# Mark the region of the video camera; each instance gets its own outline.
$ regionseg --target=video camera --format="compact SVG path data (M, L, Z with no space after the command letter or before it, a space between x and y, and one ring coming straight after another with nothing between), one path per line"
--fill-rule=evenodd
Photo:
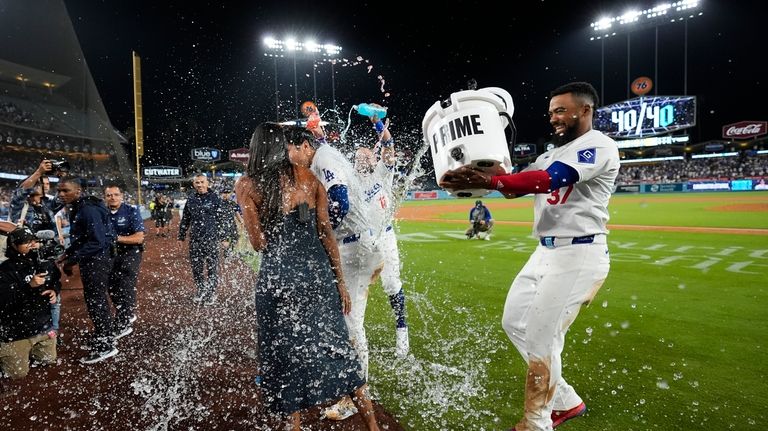
M67 172L70 170L70 166L68 161L64 159L60 159L58 160L50 160L51 166L52 166L51 170L47 172L48 174L53 173L58 171L63 172Z
M46 269L64 253L65 249L56 239L55 231L49 230L42 230L35 233L35 235L40 241L40 245L37 250L36 266L40 269ZM46 281L50 280L50 275L46 277Z

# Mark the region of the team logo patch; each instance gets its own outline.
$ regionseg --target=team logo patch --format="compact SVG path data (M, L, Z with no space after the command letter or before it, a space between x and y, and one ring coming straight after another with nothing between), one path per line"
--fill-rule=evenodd
M591 148L577 152L577 159L578 163L595 164L596 156L596 148Z

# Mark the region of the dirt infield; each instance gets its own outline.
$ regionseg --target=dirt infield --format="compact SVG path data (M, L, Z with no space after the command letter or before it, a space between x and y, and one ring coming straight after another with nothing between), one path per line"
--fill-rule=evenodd
M186 256L186 247L173 239L148 235L147 250L144 255L138 287L138 321L134 324L135 332L118 341L119 356L94 365L80 365L78 359L86 353L79 348L90 328L78 279L72 278L63 292L61 326L65 345L59 349L58 365L34 368L17 387L17 393L0 397L0 430L222 430L280 430L280 422L268 415L261 406L261 394L253 378L257 374L256 345L254 338L253 295L254 272L238 261L228 267L219 286L219 301L212 307L194 306L191 301L194 289ZM323 430L362 430L367 428L357 416L342 422L320 421L320 406L301 413L304 429ZM395 419L374 401L377 418L382 429L403 430Z
M442 203L426 206L401 206L396 215L397 219L412 221L429 222L467 223L467 219L445 219L439 218L442 214L468 211L472 203L462 202L463 203L453 202L449 203ZM617 225L609 223L608 228L612 230L636 230L674 232L709 233L756 235L768 235L768 229L732 228L699 227L683 226ZM713 207L709 210L718 211L768 211L768 204L761 203L746 203ZM529 201L519 202L507 201L505 202L494 202L493 209L531 208L533 203ZM526 222L495 220L496 225L532 226L532 222ZM690 199L684 201L713 202L721 202L722 198L702 196ZM663 197L653 196L668 202L678 202L683 200L675 197ZM739 198L745 200L764 200L764 197L752 196ZM637 197L635 201L640 202L647 200Z

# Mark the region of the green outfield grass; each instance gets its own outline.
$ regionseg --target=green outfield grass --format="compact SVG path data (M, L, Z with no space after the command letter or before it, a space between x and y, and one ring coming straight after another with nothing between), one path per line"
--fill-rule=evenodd
M669 226L756 228L768 229L768 213L764 210L768 202L768 192L752 192L732 193L679 193L658 195L648 194L618 194L613 196L610 206L611 224L623 224ZM485 204L491 209L493 217L498 220L533 221L533 198L524 197L517 200L507 200L502 198L484 199ZM447 212L439 216L444 219L462 219L466 218L474 200L445 200L438 203L451 203L466 202L466 211ZM503 202L515 202L526 203L525 207L503 209L493 207ZM737 212L732 209L732 205L753 205L753 210L743 208ZM407 202L408 206L427 205L434 205L434 201L415 203ZM756 204L763 203L763 211L758 210Z
M768 236L613 229L609 236L612 264L610 276L591 306L583 310L569 332L563 357L564 375L589 405L588 415L563 425L561 430L764 430L764 408L768 403L764 380L768 374L768 346L765 341L768 328ZM378 284L372 288L365 321L371 346L370 382L375 396L410 430L507 430L522 416L525 366L499 324L508 286L535 247L527 226L498 225L491 241L468 240L463 236L464 224L399 221L398 226L411 332L411 357L401 361L394 358L394 330L389 303ZM707 207L768 201L768 193L688 194L614 196L611 205L612 223L623 224L768 228L768 212L707 211ZM494 210L495 199L486 201L497 220L532 220L531 208ZM442 205L458 201L412 202L405 206ZM465 212L441 215L447 219L464 218Z

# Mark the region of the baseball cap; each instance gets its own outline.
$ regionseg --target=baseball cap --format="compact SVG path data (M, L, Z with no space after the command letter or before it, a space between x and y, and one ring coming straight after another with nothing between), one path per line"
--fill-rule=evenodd
M477 205L482 205L482 201L480 200L478 200L474 203Z
M36 241L38 239L35 235L30 229L26 228L18 228L8 234L7 241L15 245L24 244L32 241Z

